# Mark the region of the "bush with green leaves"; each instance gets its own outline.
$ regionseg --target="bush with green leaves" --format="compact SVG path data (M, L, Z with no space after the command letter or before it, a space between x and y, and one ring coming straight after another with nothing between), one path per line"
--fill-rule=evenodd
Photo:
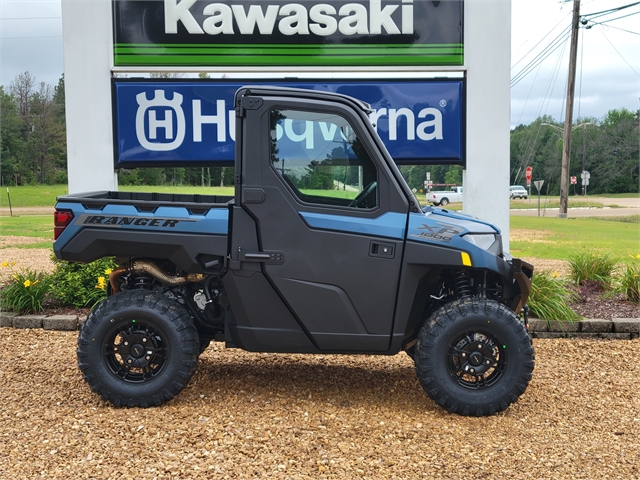
M0 292L0 304L3 310L16 312L20 314L26 314L35 313L43 311L43 303L46 298L50 288L50 277L42 272L38 272L28 269L22 269L17 273L13 274L9 282Z
M640 253L637 256L633 257L633 261L625 264L616 280L616 283L614 287L614 292L622 294L629 302L640 303Z
M111 270L117 266L112 258L103 258L87 264L73 263L54 259L55 269L51 277L51 291L53 298L62 304L78 308L91 307L106 298L106 287Z
M569 257L570 273L570 278L579 286L585 284L585 282L594 282L599 284L605 288L610 288L612 284L612 275L616 266L616 261L606 255L600 255L590 252L583 252Z
M534 274L530 295L527 303L530 309L530 314L534 317L549 321L553 320L571 322L578 320L580 317L569 307L568 302L573 297L573 293L568 289L563 281L559 279L557 273L543 270Z

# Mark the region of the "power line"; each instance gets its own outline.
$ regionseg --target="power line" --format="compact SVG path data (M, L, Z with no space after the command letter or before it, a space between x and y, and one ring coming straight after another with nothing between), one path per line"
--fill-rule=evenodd
M609 28L613 28L614 29L619 30L636 35L640 35L640 33L639 32L635 32L610 25L606 24L606 22L591 22L595 25L605 25Z
M581 18L592 17L596 18L599 16L603 16L607 14L619 11L628 8L638 5L640 5L640 1L634 3L625 5L611 9L598 12L596 12L589 14L585 14L581 15Z
M639 10L638 12L634 12L629 14L602 21L603 22L593 22L593 21L589 19L585 21L582 21L583 25L587 22L598 23L603 24L617 20L639 14L640 12Z
M525 54L511 67L512 69L515 67L522 61L539 45L566 19L566 16L555 25L548 33Z
M515 86L519 82L524 78L534 69L539 65L564 43L570 35L570 25L562 32L533 59L515 75L512 78L511 83L511 87Z
M620 57L631 69L634 73L640 77L640 73L637 72L626 60L615 47L611 41L608 38L602 29L600 29L601 33Z

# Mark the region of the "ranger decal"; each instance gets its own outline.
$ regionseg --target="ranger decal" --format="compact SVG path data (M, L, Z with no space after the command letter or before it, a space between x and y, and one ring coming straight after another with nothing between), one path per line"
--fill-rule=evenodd
M82 214L75 223L77 225L94 225L112 227L130 226L139 227L149 227L174 228L180 223L189 223L198 221L199 220L156 217L123 216L113 215L94 215Z

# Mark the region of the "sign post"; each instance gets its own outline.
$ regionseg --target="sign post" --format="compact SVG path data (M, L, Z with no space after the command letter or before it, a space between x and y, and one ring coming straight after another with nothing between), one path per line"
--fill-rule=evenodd
M581 181L583 188L583 193L586 197L587 191L587 187L589 184L590 173L586 170L581 172Z
M544 183L544 180L539 180L534 182L533 182L538 192L538 218L540 215L540 195L541 189Z
M531 186L532 172L532 168L531 166L527 166L525 171L525 175L527 183L529 198L531 195Z

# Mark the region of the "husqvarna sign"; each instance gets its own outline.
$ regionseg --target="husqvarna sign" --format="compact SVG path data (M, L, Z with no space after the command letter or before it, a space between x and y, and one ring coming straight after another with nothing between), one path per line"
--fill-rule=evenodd
M113 0L114 30L114 66L322 66L463 65L463 1L399 0L299 0L294 2L285 0L227 0L223 2L208 0Z
M114 80L116 167L163 166L178 166L212 164L232 165L234 160L235 112L233 104L234 92L244 84L218 81L147 81L119 79ZM370 103L374 110L371 119L390 153L397 163L420 164L464 164L463 149L463 81L459 79L426 81L329 81L265 82L275 85L330 91L353 96ZM313 149L315 135L326 135L328 132L294 131L285 127L283 131L291 143L306 149Z

